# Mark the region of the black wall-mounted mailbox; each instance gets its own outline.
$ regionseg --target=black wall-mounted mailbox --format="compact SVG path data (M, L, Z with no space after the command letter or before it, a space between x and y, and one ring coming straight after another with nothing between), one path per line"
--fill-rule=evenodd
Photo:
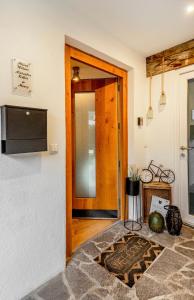
M25 153L32 152L47 151L47 109L42 109L23 107L6 105L1 107L1 141L2 153L7 154Z

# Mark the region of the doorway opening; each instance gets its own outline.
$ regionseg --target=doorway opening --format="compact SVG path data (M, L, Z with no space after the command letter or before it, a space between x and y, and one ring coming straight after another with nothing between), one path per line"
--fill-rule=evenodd
M116 221L124 218L125 179L127 172L127 72L95 57L91 56L66 44L65 53L66 91L66 179L66 231L67 257L70 257L72 253L77 247L88 239Z

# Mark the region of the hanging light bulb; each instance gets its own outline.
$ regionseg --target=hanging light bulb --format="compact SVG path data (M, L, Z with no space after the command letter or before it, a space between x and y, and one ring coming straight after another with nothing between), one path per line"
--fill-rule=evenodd
M164 57L163 55L162 63L162 67L161 82L161 91L160 100L159 104L162 106L166 104L166 95L164 89Z
M153 119L153 109L151 104L152 92L151 94L152 91L151 90L152 86L151 88L152 82L152 76L150 76L149 92L149 105L147 113L147 119L151 119L149 120Z
M151 120L152 118L153 120L153 110L151 106L149 106L147 113L147 119Z
M80 68L78 67L73 67L73 72L72 81L77 82L81 81L80 80L80 78L79 74Z

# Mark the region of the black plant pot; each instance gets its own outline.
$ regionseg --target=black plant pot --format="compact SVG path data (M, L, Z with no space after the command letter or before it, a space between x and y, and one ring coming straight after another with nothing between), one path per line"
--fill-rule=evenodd
M166 219L166 224L169 234L174 235L180 235L181 230L182 226L182 220L179 208L176 206L172 205L168 205L163 207L167 210Z
M135 196L139 195L139 189L140 183L139 179L138 181L131 181L129 177L127 177L126 180L126 194L131 196Z

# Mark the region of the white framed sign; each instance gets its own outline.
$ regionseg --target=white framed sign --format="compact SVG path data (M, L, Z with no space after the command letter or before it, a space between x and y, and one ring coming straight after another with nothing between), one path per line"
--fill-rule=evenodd
M159 197L157 196L152 196L151 206L150 209L150 213L156 211L160 213L161 213L164 218L164 220L167 212L167 210L163 208L165 207L163 206L171 204L170 203L170 201Z
M13 58L12 61L12 73L13 89L13 93L17 95L24 96L30 96L32 91L32 80L31 63L24 61L20 59Z

